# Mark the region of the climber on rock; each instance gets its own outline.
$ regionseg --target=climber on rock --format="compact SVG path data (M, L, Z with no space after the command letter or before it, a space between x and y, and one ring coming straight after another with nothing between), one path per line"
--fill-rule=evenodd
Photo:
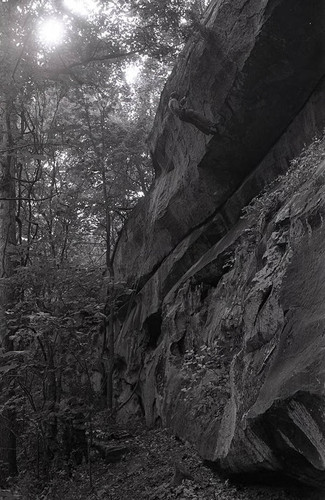
M179 96L177 92L172 92L169 101L168 106L172 113L176 116L182 121L187 122L193 125L202 132L207 135L213 135L218 132L217 123L213 122L200 113L190 108L185 108L186 96L179 100Z

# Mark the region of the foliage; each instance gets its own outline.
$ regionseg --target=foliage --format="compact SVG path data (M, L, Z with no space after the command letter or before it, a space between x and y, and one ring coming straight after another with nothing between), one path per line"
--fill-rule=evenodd
M0 402L0 426L4 426L18 442L18 454L21 462L41 473L49 475L58 457L63 457L65 423L77 408L89 416L100 399L93 389L93 376L99 373L104 381L114 369L114 330L108 335L108 324L114 316L115 287L112 258L119 232L130 211L150 188L153 178L146 138L151 126L161 87L192 27L192 19L201 13L205 1L166 0L158 1L127 0L123 2L104 0L94 2L92 10L72 10L64 0L12 0L0 3L0 55L3 63L0 75L1 177L7 180L0 185L0 200L8 208L0 244L0 262L9 262L8 272L1 271L3 291L0 307L1 342L0 371L2 378ZM49 19L64 22L65 36L58 45L48 45L39 36L40 25ZM140 76L131 84L127 77L128 69L137 66ZM111 284L109 300L106 298L108 275ZM6 248L10 229L12 248ZM107 367L104 362L111 356Z
M67 423L76 411L81 412L85 420L100 395L94 393L92 381L93 370L100 370L100 365L96 367L98 356L94 350L94 340L103 321L103 305L98 301L100 288L102 283L98 272L89 270L86 274L83 270L65 267L58 272L54 266L40 269L21 267L11 281L12 286L21 291L21 300L16 304L14 309L8 311L12 350L1 356L1 368L3 388L1 395L1 414L5 415L8 410L15 411L15 419L12 429L19 437L20 458L41 475L49 472L49 460L56 455L64 458L66 446L64 433Z
M184 361L181 370L184 380L184 386L181 390L185 397L185 401L191 403L191 411L192 415L203 415L208 413L212 408L217 412L219 407L223 407L224 403L228 399L230 391L229 382L229 370L227 357L218 341L215 341L211 344L201 344L198 349L191 349L186 352L184 356ZM199 400L196 395L196 390L200 390L200 396ZM193 401L200 401L194 404Z
M265 222L289 200L296 194L298 190L304 189L305 183L313 182L315 186L319 181L318 169L324 161L325 157L324 146L325 148L325 135L314 138L310 145L303 150L299 157L291 161L290 167L285 174L280 176L265 189L263 193L254 198L250 204L243 210L243 217L251 221L252 225L259 234L262 232Z
M190 377L193 383L200 381L206 374L208 370L213 370L218 369L220 364L220 360L218 357L218 348L219 346L216 340L212 345L202 344L197 351L194 349L187 350L184 356L184 362L182 367L182 371L186 377Z
M148 191L152 178L150 160L145 141L159 96L158 80L162 86L174 58L185 40L181 27L190 24L186 16L190 8L198 9L197 2L172 1L156 2L129 1L118 4L106 1L97 2L97 7L83 17L68 9L63 1L55 0L46 3L36 0L18 1L2 4L2 46L6 54L6 67L0 83L0 91L10 95L12 103L12 122L19 123L12 130L18 196L17 219L19 227L19 244L25 247L25 262L30 258L30 245L36 246L41 239L51 246L51 258L62 259L75 238L77 231L89 234L90 245L100 241L99 253L109 252L108 263L119 231L129 211L143 194ZM66 35L59 48L43 46L36 36L40 22L52 17L64 19ZM125 78L126 62L138 65L144 76L136 86L130 87ZM56 248L56 240L61 241L61 248ZM106 194L102 191L107 183Z

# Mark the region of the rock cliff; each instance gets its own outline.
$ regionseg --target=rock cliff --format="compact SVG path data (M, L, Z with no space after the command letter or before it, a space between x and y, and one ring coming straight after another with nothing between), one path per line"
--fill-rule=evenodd
M189 40L164 88L149 144L157 177L150 194L136 207L122 233L115 255L114 265L117 279L126 282L137 291L119 313L120 326L116 342L123 402L133 395L124 411L134 411L140 405L150 426L159 421L171 427L178 435L195 443L202 456L230 474L283 472L310 484L325 488L325 371L324 352L325 346L323 300L325 295L323 255L324 179L324 140L314 141L315 134L322 134L325 124L325 5L323 0L214 0L208 8L200 29ZM221 117L218 135L205 137L191 125L179 121L167 111L168 96L173 89L188 95L189 106L204 112L208 118ZM243 208L280 174L285 174L247 209L247 217L241 218ZM301 159L289 167L292 160L302 154ZM303 155L303 147L312 143Z

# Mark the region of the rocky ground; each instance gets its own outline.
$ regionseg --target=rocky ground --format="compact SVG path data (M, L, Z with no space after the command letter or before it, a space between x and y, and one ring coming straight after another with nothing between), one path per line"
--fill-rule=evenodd
M259 485L259 486L236 485L221 479L203 463L191 445L181 442L164 429L148 430L138 423L134 423L132 428L124 428L108 425L104 428L97 429L95 443L100 443L97 451L93 453L91 465L83 464L74 468L70 478L67 470L63 468L57 472L48 486L41 493L36 481L32 482L28 471L20 477L18 487L14 496L4 492L0 498L17 498L25 500L174 500L253 500L258 499L273 500L324 499L325 494L313 492L309 488ZM112 463L113 458L117 461Z

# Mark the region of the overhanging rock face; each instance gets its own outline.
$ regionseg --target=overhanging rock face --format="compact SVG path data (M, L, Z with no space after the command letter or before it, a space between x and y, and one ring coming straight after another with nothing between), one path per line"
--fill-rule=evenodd
M220 0L211 3L205 17L204 28L189 41L163 91L150 142L157 179L150 193L135 209L122 233L115 256L115 275L138 289L137 296L126 306L116 347L124 390L121 400L127 400L134 388L149 425L160 419L180 435L195 442L203 457L216 463L229 474L246 474L264 471L282 471L312 485L325 487L325 448L324 391L325 377L323 320L324 286L324 185L323 142L305 160L306 169L319 164L311 177L300 175L301 184L292 185L295 176L285 179L247 219L240 220L241 209L274 178L287 171L290 163L325 125L325 2L321 0L226 1ZM188 95L189 106L203 111L210 118L222 116L222 127L216 137L206 137L191 125L180 122L167 111L168 96L173 89Z
M158 177L149 197L139 206L124 229L115 257L116 272L123 278L138 280L140 274L146 278L193 228L203 223L217 211L240 185L245 177L257 167L259 163L287 128L318 85L324 73L324 52L325 6L323 0L283 0L219 1L213 1L206 15L206 26L209 32L207 41L199 34L190 40L164 90L150 140L154 163ZM220 115L224 123L219 136L207 138L191 125L180 122L167 111L169 93L176 89L181 93L188 93L188 102L191 107L203 111L209 119ZM226 213L221 230L227 230L228 222ZM299 152L300 144L292 144L293 153Z

